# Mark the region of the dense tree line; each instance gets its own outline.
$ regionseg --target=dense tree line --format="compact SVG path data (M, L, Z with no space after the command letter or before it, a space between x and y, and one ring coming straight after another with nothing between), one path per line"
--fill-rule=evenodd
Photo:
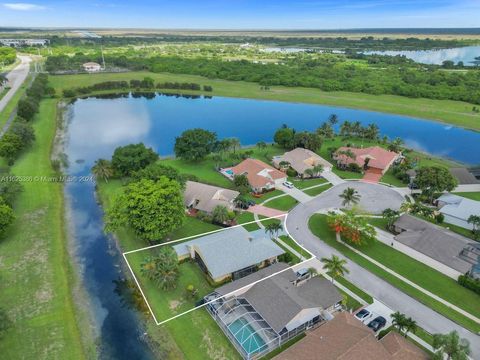
M9 165L12 165L24 149L28 148L32 144L35 139L34 131L31 122L39 109L39 102L43 96L55 94L53 88L48 86L48 77L44 74L40 74L35 79L30 87L26 92L26 96L18 102L17 109L17 114L12 124L8 130L0 140L0 156L6 159Z
M13 48L0 46L0 64L8 65L14 63L16 59L16 50Z
M153 79L149 77L146 77L142 80L133 79L129 81L109 81L97 83L90 86L66 89L62 92L64 97L72 97L89 94L96 91L113 90L123 90L123 91L131 89L135 90L138 89L168 89L191 90L199 91L202 90L202 85L195 83L185 83L173 82L155 83ZM203 85L203 91L209 92L213 91L212 86L207 85Z

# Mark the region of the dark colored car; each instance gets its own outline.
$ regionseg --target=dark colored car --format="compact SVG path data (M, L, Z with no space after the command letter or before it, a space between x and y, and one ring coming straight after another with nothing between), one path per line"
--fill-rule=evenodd
M367 326L370 328L375 332L379 331L382 328L386 325L386 319L383 317L382 316L378 316L370 322L369 322Z
M368 310L364 309L360 310L357 314L356 312L355 316L356 317L360 320L362 320L366 318L370 315L370 312Z

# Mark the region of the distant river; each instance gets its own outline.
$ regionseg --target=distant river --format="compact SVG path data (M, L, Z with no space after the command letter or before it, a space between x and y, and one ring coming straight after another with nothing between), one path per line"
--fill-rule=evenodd
M271 142L274 131L283 124L302 130L314 130L324 122L330 114L336 113L341 120L359 121L363 124L374 123L380 127L382 135L404 138L407 146L471 164L480 163L480 133L470 131L434 122L395 115L335 107L219 97L209 98L192 98L158 95L150 99L130 96L113 99L98 99L92 98L77 100L70 108L66 152L70 162L69 175L88 175L95 160L99 158L109 159L116 147L132 143L143 142L152 147L161 155L172 155L175 137L186 129L198 127L216 131L219 137L238 137L243 145L255 144L259 141ZM153 359L144 339L144 330L136 310L128 307L128 299L122 293L121 281L125 278L122 258L112 239L103 233L103 213L95 198L94 184L89 182L77 183L67 183L65 190L72 216L71 221L78 260L82 265L80 271L90 297L100 334L101 359Z
M441 65L444 61L449 60L455 63L462 61L465 66L473 66L477 65L480 66L480 61L475 59L476 57L480 57L480 46L467 46L469 47L464 47L444 49L397 51L373 51L365 52L365 54L378 54L395 56L398 55L403 55L410 59L414 60L416 62L426 64L432 64Z

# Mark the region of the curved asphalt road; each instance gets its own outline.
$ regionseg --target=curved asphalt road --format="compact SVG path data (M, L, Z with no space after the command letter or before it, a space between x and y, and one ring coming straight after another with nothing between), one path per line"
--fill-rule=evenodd
M362 195L360 207L375 213L379 213L386 208L398 208L403 200L402 196L392 189L381 185L358 182L349 182L333 187L310 201L296 206L289 214L285 224L291 236L302 245L312 252L317 258L329 257L333 254L347 260L350 273L345 277L351 282L388 306L395 311L397 310L414 318L420 326L431 333L447 333L456 329L462 337L470 341L473 359L480 359L480 337L465 329L414 299L344 256L336 250L332 248L312 234L308 226L308 220L315 213L330 208L341 206L341 199L337 196L347 187L354 187Z

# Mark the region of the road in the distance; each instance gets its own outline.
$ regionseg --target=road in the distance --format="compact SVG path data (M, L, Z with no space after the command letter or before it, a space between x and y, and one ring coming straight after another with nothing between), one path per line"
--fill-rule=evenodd
M480 337L467 330L421 303L372 273L347 258L342 254L317 238L310 230L308 226L308 219L319 210L324 209L339 207L341 199L337 196L345 186L354 187L362 195L360 206L367 208L372 212L378 212L387 207L395 207L399 205L399 198L397 192L384 186L350 182L345 184L335 186L306 203L300 204L290 211L286 221L286 227L294 239L314 254L317 258L328 257L334 254L347 261L350 272L344 277L395 311L399 311L413 317L421 327L432 333L447 333L453 330L457 330L460 336L469 340L473 359L480 359Z
M24 82L28 75L30 66L31 58L27 56L19 56L21 63L6 75L8 81L6 85L11 88L9 90L0 101L0 112L3 111L6 106L11 99Z

